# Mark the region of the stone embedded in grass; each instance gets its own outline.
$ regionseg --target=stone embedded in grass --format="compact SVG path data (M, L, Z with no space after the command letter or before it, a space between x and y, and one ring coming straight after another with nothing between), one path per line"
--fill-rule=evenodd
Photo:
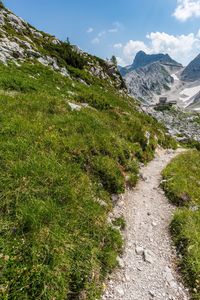
M80 111L82 107L81 106L74 103L68 102L69 105L72 111L76 110L74 111Z

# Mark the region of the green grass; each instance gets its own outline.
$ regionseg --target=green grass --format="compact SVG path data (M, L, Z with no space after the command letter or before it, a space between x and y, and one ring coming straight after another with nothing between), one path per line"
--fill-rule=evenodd
M1 299L8 300L21 299L25 300L38 299L44 300L63 299L74 300L82 299L93 300L99 298L104 277L118 264L116 258L122 248L122 239L119 231L113 226L107 223L107 217L113 206L110 195L123 192L127 184L135 185L138 172L138 162L146 162L153 158L155 148L159 144L165 147L176 147L175 141L165 134L164 128L153 119L137 111L137 104L126 96L120 96L117 90L105 82L93 78L83 70L74 69L74 73L83 78L87 76L92 85L87 86L77 81L73 81L39 64L24 63L20 68L11 63L7 66L0 65L0 201L1 222L0 227L0 240L1 282L0 287ZM79 111L71 111L68 101L81 104L86 101L90 106ZM114 225L125 226L118 219ZM125 177L129 177L130 182L126 183ZM152 135L147 139L147 131ZM104 206L98 199L103 200Z
M165 180L163 186L169 198L180 207L175 214L174 218L171 225L171 230L173 238L178 250L178 252L182 254L182 258L180 262L183 274L185 279L190 286L193 295L193 299L200 300L200 152L193 150L180 155L171 162L163 172L163 176Z

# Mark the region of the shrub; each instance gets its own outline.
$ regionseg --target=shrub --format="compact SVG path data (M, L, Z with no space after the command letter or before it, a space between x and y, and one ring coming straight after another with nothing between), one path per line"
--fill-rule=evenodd
M76 51L70 44L66 42L62 42L61 44L57 45L51 44L53 43L44 44L44 49L49 52L50 52L51 56L53 56L57 58L58 62L62 65L69 65L75 68L82 69L86 63L83 57L78 53Z

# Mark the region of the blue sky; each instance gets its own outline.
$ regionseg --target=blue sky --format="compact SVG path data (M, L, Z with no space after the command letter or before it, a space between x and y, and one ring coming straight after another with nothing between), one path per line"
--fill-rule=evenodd
M128 64L132 61L137 51L143 50L149 53L163 52L168 53L173 57L184 64L186 64L200 52L200 0L58 0L54 1L48 0L4 0L3 3L15 13L36 27L52 34L63 40L69 37L72 43L76 44L81 48L86 51L104 58L109 57L114 54L118 57L119 63L123 65Z

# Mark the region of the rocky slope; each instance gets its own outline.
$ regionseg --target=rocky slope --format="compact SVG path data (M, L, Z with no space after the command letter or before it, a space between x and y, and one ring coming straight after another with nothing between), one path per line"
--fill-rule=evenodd
M9 10L5 8L1 2L0 7L0 62L7 64L10 60L18 64L19 64L25 61L36 61L45 66L49 66L53 70L59 72L66 77L70 77L70 67L76 67L84 70L90 74L104 80L108 80L111 85L113 85L124 88L124 85L121 77L116 67L111 63L100 59L83 52L78 47L70 45L69 42L62 42L55 37L38 30L19 17L14 14Z
M200 129L199 114L197 113L192 112L188 112L183 109L178 108L173 108L169 110L158 111L151 107L144 106L146 107L142 107L143 111L148 114L152 116L167 127L169 134L173 136L177 141L181 141L186 142L193 141L200 142Z

